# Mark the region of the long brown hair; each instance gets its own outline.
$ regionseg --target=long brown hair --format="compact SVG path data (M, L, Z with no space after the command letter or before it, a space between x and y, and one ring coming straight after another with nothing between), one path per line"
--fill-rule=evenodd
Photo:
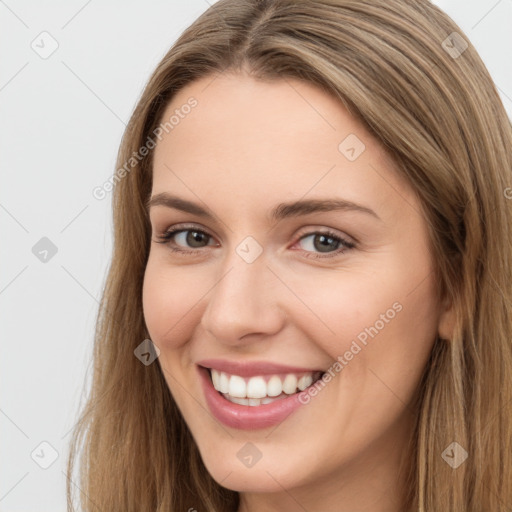
M455 511L504 511L512 508L512 234L512 128L496 89L482 61L462 30L443 12L426 0L219 0L185 30L154 71L129 121L118 156L116 177L113 198L114 249L97 319L92 383L87 402L73 434L68 465L68 509L72 511L73 491L79 493L83 511L185 511L191 508L213 512L236 511L239 493L221 487L208 474L188 429L171 396L159 364L143 365L134 355L134 349L148 336L142 310L142 283L150 246L150 224L145 205L152 185L152 152L125 165L154 135L166 107L176 92L199 77L248 68L257 79L276 80L291 78L305 80L334 95L355 116L362 120L393 157L401 173L419 196L429 229L440 297L450 299L456 311L456 324L450 340L437 339L418 391L416 428L410 453L411 468L407 483L407 510L422 512ZM446 462L445 450L455 442L469 454L466 460L456 468ZM72 475L80 450L79 481Z

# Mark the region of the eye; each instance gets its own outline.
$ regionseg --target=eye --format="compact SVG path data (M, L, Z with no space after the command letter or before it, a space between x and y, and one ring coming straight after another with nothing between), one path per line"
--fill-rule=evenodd
M196 255L200 253L199 249L205 248L209 246L216 246L215 242L211 244L208 242L213 241L213 237L206 232L193 226L186 226L180 225L168 230L162 234L158 236L156 242L168 245L171 251L184 255L188 254L192 255ZM351 242L329 230L323 231L315 231L307 233L298 240L295 245L302 244L306 258L322 259L339 255L355 247L355 243Z
M193 249L199 249L208 246L208 242L213 239L209 234L202 230L190 227L177 226L158 236L157 243L167 244L171 250L177 252L185 254L194 253L198 252ZM191 246L192 250L186 248Z
M317 231L309 233L301 237L297 244L303 243L306 252L312 254L306 256L320 259L335 256L355 247L354 243L347 240L329 230L324 231ZM325 254L324 256L315 254L315 252Z

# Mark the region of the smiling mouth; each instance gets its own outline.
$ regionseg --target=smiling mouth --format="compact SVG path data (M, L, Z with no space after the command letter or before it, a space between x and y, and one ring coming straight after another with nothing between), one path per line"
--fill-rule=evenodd
M262 375L250 377L244 377L227 373L211 368L207 368L212 383L215 390L228 401L240 405L255 406L266 405L286 398L305 390L319 380L320 380L325 372L321 371L314 371L295 373L281 373L270 375Z

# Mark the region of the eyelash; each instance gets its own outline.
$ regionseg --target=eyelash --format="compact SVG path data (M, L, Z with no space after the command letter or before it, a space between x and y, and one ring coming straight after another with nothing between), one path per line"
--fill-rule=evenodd
M339 242L341 247L323 256L311 256L311 254L321 254L319 253L313 253L310 251L305 251L307 255L304 257L316 259L323 259L338 256L355 247L355 244L341 237L327 228L325 231L314 231L303 234L298 240L299 241L312 235L323 235L333 239L335 242ZM156 243L167 244L172 252L178 253L182 255L197 255L198 251L204 248L188 249L177 248L171 245L172 239L174 235L182 232L193 231L206 235L207 237L214 238L204 231L191 226L178 226L165 232L157 237L158 239Z

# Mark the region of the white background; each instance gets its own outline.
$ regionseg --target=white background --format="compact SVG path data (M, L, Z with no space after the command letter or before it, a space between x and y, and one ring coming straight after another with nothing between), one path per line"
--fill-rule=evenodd
M114 172L116 156L123 129L151 72L181 32L209 6L206 0L101 2L97 0L49 1L0 0L0 138L1 158L0 217L0 306L2 354L0 361L0 456L0 512L65 511L65 469L70 433L80 404L82 387L90 366L94 321L112 248L110 194L101 201L92 197L93 188L104 183ZM498 87L508 114L512 115L512 0L437 0L437 4L456 21L480 53ZM30 46L44 30L58 42L58 50L44 60ZM59 251L45 263L36 258L31 249L43 236L49 238ZM30 456L41 462L50 461L51 449L40 442L49 442L59 456L48 469L42 469Z

